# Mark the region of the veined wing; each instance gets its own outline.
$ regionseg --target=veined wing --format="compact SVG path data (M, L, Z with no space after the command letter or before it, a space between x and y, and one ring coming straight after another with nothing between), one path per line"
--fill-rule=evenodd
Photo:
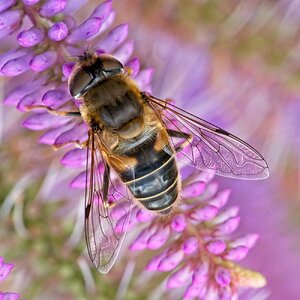
M143 93L144 98L152 108L156 110L162 121L166 126L174 131L181 132L192 137L192 139L188 140L187 144L178 154L178 158L184 162L202 170L212 172L218 175L241 179L263 179L269 176L269 171L268 166L262 155L251 146L237 137L226 131L212 124L185 111L166 101L158 99L147 93ZM178 144L178 137L170 137L175 149Z
M126 234L130 218L132 203L130 197L127 193L126 188L122 182L115 174L111 173L108 166L102 158L101 153L101 144L96 134L90 129L87 150L87 170L85 200L85 235L89 255L94 265L101 273L105 274L111 269L117 258Z

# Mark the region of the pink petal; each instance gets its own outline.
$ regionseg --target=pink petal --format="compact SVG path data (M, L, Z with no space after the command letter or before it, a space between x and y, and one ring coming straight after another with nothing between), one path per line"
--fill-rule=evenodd
M74 68L75 64L72 62L67 62L69 63L64 63L62 67L62 71L64 76L67 78L69 78Z
M113 51L122 44L127 37L128 33L128 24L121 24L108 33L101 41L101 42L96 45L96 47L100 47L102 49L106 51L104 52L110 53Z
M209 242L206 246L206 248L209 252L213 254L218 255L224 252L226 248L226 243L224 241L220 240L216 240Z
M50 27L48 31L48 36L51 40L56 41L61 41L67 37L68 35L68 29L67 25L63 22L57 22Z
M86 151L88 150L84 149L74 149L70 151L69 151L65 154L61 160L61 162L64 166L74 168L84 167L86 164L86 158L87 156Z
M88 129L86 124L82 123L74 126L74 127L67 131L63 133L56 139L55 144L56 145L58 146L63 144L78 141L83 141L87 140L87 133Z
M92 17L96 17L102 20L106 20L109 16L111 12L112 6L112 0L108 0L101 3L101 4L96 7L91 15Z
M44 38L44 30L40 28L34 27L33 27L28 30L23 31L21 32L17 35L17 39L19 43L22 47L32 47L42 42Z
M12 105L16 106L21 100L21 99L27 95L33 94L40 89L41 85L42 87L48 78L44 76L40 76L36 78L28 78L28 82L25 83L21 85L19 85L11 91L8 94L5 98L3 102L7 105Z
M231 281L231 277L230 272L226 269L222 267L218 267L215 273L215 279L218 285L222 287L225 287L229 285Z
M18 300L20 296L19 294L10 292L0 292L0 300Z
M155 250L161 248L166 242L170 234L170 229L167 225L166 227L162 227L158 228L156 232L148 239L147 246L148 249Z
M166 272L175 269L182 260L184 256L184 255L183 251L179 250L179 251L168 253L160 262L157 269L159 270L157 271Z
M199 246L199 243L197 238L195 237L189 237L188 240L187 238L183 244L183 250L186 255L190 255L194 253L198 250Z
M53 145L58 136L59 136L64 132L65 132L75 126L77 126L78 125L71 121L63 126L52 129L49 130L40 137L39 142L40 143L49 145Z
M242 246L238 246L238 247L230 249L224 257L229 260L235 261L239 261L245 258L248 253L249 249L248 247Z
M73 43L90 39L91 38L96 35L101 27L102 23L102 20L98 18L92 17L93 18L89 18L82 23L78 26L74 28L67 39L68 42Z
M40 14L45 17L52 17L63 11L66 8L68 0L47 0L42 6L40 10Z
M47 51L37 55L30 61L30 65L31 69L37 72L41 72L46 70L52 66L56 61L57 57L57 53L54 51Z
M88 0L78 0L74 1L68 1L66 6L63 12L67 15L72 15L76 12L86 4L88 3Z
M208 277L209 268L209 264L207 262L201 263L203 264L198 265L193 274L193 276L192 280L194 284L200 284L207 281Z
M217 226L217 232L215 233L222 234L228 234L233 233L238 227L240 222L240 218L239 216L237 217L233 217L227 220L221 224Z
M147 243L151 235L153 235L154 232L155 234L156 229L155 227L151 227L143 230L133 242L130 247L130 250L142 250L146 249L147 245Z
M125 230L128 231L135 227L138 222L138 221L134 215L133 214L129 220L127 227L125 229L124 225L126 221L125 218L129 218L125 215L117 221L115 228L115 232L117 233L121 233L125 231ZM133 213L136 213L135 209L134 211L133 209Z
M29 69L29 64L32 58L32 55L33 54L29 53L22 56L10 60L2 66L1 71L1 73L5 76L9 77L13 77L19 75L23 73Z
M135 80L136 81L138 85L141 90L145 90L146 86L151 82L154 72L154 70L153 68L149 68L141 71L139 73L136 77Z
M43 130L53 126L61 126L70 121L68 117L61 117L52 115L47 112L44 113L37 113L31 116L24 121L23 122L23 126L26 128L33 130Z
M186 226L186 219L184 214L178 214L173 217L171 224L171 228L176 232L183 232L185 230Z
M149 271L157 271L158 269L158 267L160 263L167 255L167 251L165 251L160 254L153 257L148 264L146 268Z
M4 282L2 281L6 280L14 266L13 264L9 264L2 262L2 264L0 266L0 282Z
M71 188L78 189L85 189L86 185L86 172L84 171L80 173L71 181L70 186Z
M138 221L144 223L149 221L153 219L154 218L154 214L153 214L149 212L144 209L140 209L137 213L137 217Z
M4 0L0 1L0 12L4 11L16 4L16 1L18 0L5 0L3 1Z
M236 295L233 294L230 288L230 287L226 286L228 287L224 288L220 291L219 292L219 300L227 300L238 299Z
M230 246L232 247L241 246L245 246L249 248L253 248L255 245L259 237L259 235L257 234L249 234L230 242Z
M190 214L190 218L194 220L202 222L203 221L208 221L212 219L217 215L219 211L217 207L210 205L206 205L205 207L196 209Z
M204 191L206 187L206 183L202 181L196 181L183 188L182 193L181 191L181 196L184 198L194 198L200 196Z
M107 29L111 27L115 19L116 15L117 14L113 11L111 11L107 17L103 22L101 27L98 33L98 35L99 35L106 31Z
M42 93L39 91L32 93L25 96L20 100L16 107L17 107L17 109L24 112L25 111L27 111L27 106L31 106L41 104L41 99Z
M190 267L189 266L185 266L181 268L174 273L170 275L167 281L167 288L176 288L181 287L190 279L192 272Z
M210 204L215 206L219 208L221 208L227 204L229 197L231 193L231 190L227 189L226 189L217 193L217 194L210 202Z
M55 106L57 107L65 103L70 99L70 95L69 94L66 90L61 88L57 88L57 89L50 90L45 93L42 98L42 102L44 105L52 107Z
M1 38L5 37L13 32L18 28L21 21L21 16L22 18L23 13L21 10L17 9L13 10L9 10L0 12L0 38Z
M194 299L198 297L202 297L200 298L201 300L203 296L205 296L207 288L206 285L201 285L192 283L186 290L184 295L183 299Z
M139 72L140 66L140 64L138 58L135 58L131 59L131 60L127 62L126 67L130 68L132 73L131 72L131 77L135 78Z
M131 40L125 43L117 50L113 53L114 56L125 65L126 63L129 59L133 52L134 46L133 41Z
M30 52L26 49L20 48L22 49L16 50L11 50L4 53L0 55L0 68L1 68L9 61L23 56L28 54Z

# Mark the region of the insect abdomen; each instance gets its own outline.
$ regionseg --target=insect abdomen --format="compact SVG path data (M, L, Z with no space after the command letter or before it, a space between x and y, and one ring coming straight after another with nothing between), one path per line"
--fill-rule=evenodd
M178 197L178 172L172 148L167 152L163 150L157 151L154 148L155 139L151 139L146 145L143 145L142 149L139 153L135 155L137 162L136 166L130 171L124 172L121 176L124 182L126 183L133 195L146 209L163 214L169 210Z

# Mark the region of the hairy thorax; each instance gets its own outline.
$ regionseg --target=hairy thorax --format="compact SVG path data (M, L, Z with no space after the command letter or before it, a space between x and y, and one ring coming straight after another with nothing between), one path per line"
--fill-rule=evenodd
M126 75L121 75L101 82L86 93L83 98L80 110L83 118L87 124L102 127L113 130L117 130L126 125L130 121L139 117L142 113L142 106L140 93L135 83Z

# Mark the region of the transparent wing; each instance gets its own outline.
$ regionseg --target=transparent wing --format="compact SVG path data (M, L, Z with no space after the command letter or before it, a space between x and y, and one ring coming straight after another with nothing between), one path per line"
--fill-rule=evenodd
M187 146L179 150L178 157L179 161L189 164L199 169L215 173L218 175L241 179L263 179L269 176L269 171L268 166L262 155L251 146L237 137L216 126L185 111L166 101L158 99L147 93L142 93L145 99L153 109L157 111L157 114L161 116L161 120L169 129L189 135L192 139L186 141ZM176 137L171 137L171 141L176 149L178 145L178 136Z
M108 172L109 168L105 163L101 155L101 146L94 132L90 130L88 139L87 156L86 188L85 197L85 235L89 255L94 265L101 273L105 274L111 269L117 258L126 234L130 218L132 206L132 202L126 188L120 179L112 171Z

